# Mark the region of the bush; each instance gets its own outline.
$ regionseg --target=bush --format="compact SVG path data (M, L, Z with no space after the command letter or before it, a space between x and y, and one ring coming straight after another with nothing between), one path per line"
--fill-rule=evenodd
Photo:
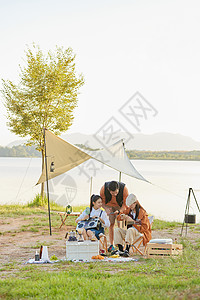
M45 194L44 198L43 200L40 194L37 194L34 199L30 202L28 203L28 207L40 207L40 206L44 207L48 204L48 200Z
M33 200L26 205L29 207L40 207L47 208L48 206L48 200L46 195L44 195L44 199L43 200L40 194L37 194ZM58 204L51 200L50 201L50 205L51 209L65 211L66 208Z

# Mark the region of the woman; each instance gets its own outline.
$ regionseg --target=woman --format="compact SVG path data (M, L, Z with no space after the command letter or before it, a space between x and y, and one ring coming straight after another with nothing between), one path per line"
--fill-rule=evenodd
M99 236L101 233L104 234L104 227L108 227L110 226L110 222L106 213L106 212L101 209L102 205L102 200L101 196L93 194L90 199L90 209L88 213L88 208L86 208L83 212L76 220L77 224L80 221L85 220L91 218L99 217L99 219L101 222L101 224L99 230L95 229L90 229L86 230L84 229L82 233L85 240L90 239L98 239L99 241Z
M145 246L151 238L151 227L149 222L148 215L144 209L140 204L135 195L131 194L127 197L126 201L126 205L129 207L124 212L124 214L119 214L118 219L119 220L125 220L127 223L127 230L126 230L122 228L116 228L114 234L114 239L115 245L118 245L119 250L123 252L123 242L125 241L126 245L126 249L124 253L124 256L129 256L129 251L130 245L132 245L135 240L140 236L140 233L142 233L144 237L143 240L143 245Z

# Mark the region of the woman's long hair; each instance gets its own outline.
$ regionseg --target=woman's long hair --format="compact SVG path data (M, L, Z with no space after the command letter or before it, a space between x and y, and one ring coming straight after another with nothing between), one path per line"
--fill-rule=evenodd
M140 208L144 209L140 204L138 201L135 208L136 210L135 221L138 217Z
M91 213L93 205L93 202L95 202L99 199L101 199L103 198L99 195L97 195L93 194L90 199L90 213Z
M135 221L137 219L139 214L140 205L141 204L137 203L135 208L136 210Z

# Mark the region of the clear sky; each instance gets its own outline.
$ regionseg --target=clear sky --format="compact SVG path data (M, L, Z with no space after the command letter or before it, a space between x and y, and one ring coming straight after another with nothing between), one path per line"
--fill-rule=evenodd
M120 0L29 0L0 0L0 39L1 43L0 52L0 78L9 79L17 83L19 70L19 64L23 64L24 52L26 45L30 45L34 42L44 50L55 49L55 45L67 47L72 47L76 55L77 70L85 75L85 85L81 89L78 106L75 112L74 122L69 132L78 132L89 134L97 132L112 118L118 121L124 129L137 133L137 129L122 116L122 108L131 96L138 92L147 100L152 109L146 117L140 120L140 132L144 133L167 132L178 133L189 136L200 142L199 122L200 104L200 0ZM0 102L0 127L1 133L0 146L20 138L10 133L6 125L6 110Z

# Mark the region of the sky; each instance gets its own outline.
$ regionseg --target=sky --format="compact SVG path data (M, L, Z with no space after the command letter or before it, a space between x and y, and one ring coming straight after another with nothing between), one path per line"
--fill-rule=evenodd
M83 73L85 80L85 84L80 91L78 106L74 113L74 121L68 133L101 134L110 128L117 130L148 134L163 132L178 133L200 141L200 134L198 125L200 105L200 91L199 87L200 71L200 1L196 0L102 0L70 0L0 0L0 38L1 42L0 53L0 78L11 80L18 84L19 70L19 65L24 63L26 46L34 43L39 45L43 51L54 50L56 46L71 47L76 55L77 73ZM1 99L0 104L0 128L1 134L0 145L4 146L11 142L20 138L11 133L6 124L6 112Z

